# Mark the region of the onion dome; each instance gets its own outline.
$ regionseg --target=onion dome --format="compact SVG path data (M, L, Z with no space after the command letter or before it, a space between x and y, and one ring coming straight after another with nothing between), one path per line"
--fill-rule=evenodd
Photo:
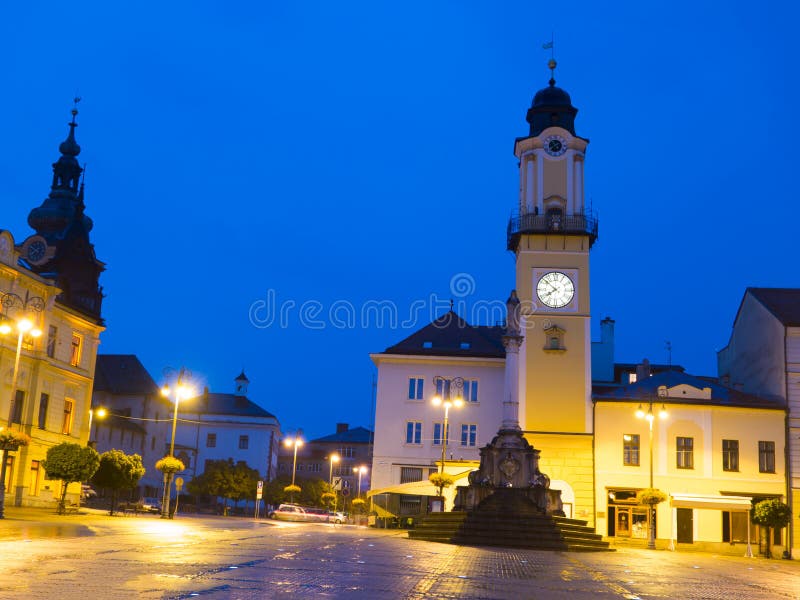
M555 85L554 72L556 65L556 61L551 59L549 65L551 76L548 87L539 90L535 95L531 106L527 113L526 119L530 126L530 136L538 135L547 128L553 126L558 126L575 135L574 122L578 109L572 106L569 94L564 90Z

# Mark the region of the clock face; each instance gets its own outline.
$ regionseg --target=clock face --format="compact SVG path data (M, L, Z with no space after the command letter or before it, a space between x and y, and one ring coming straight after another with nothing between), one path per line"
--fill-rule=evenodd
M567 275L561 272L554 271L544 274L539 280L537 286L537 295L540 301L546 306L550 308L562 308L568 305L573 299L575 290L573 282Z
M556 135L548 136L544 141L544 149L547 154L551 156L560 156L566 152L567 148L566 140L561 137Z
M27 260L34 265L38 265L44 260L47 249L47 243L40 239L37 239L28 244L27 251Z

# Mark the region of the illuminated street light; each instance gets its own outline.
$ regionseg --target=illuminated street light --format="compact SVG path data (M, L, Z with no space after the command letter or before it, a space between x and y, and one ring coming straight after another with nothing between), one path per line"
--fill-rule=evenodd
M361 493L361 489L362 477L368 470L366 466L362 465L357 467L353 467L353 473L358 475L358 493L357 497L360 497Z
M649 488L653 489L654 485L653 468L653 422L655 419L655 415L653 411L653 398L651 397L648 402L649 406L647 412L644 411L642 404L640 404L636 412L636 417L640 419L644 419L648 421L649 431ZM655 549L655 509L654 505L650 505L650 510L648 528L648 549ZM668 396L666 387L659 387L658 391L658 395L662 400L662 405L658 415L660 419L666 419L668 415L663 399Z
M303 440L298 436L296 434L294 438L288 438L284 440L284 445L288 448L294 447L293 457L292 486L296 485L295 484L296 474L297 452L298 448L303 445Z
M443 430L441 435L442 447L440 473L443 474L446 457L447 442L449 435L449 409L452 407L458 408L462 407L464 403L461 391L463 388L463 379L459 377L448 379L437 376L434 379L434 384L437 391L436 395L432 399L433 406L444 406L444 415Z
M161 390L161 396L168 398L171 396L174 398L174 408L169 456L174 458L174 451L177 419L180 401L182 399L187 399L194 395L194 390L189 386L184 383L185 378L192 376L183 366L178 373L175 389L171 389L168 385L164 385ZM162 503L162 511L161 518L174 518L169 509L171 498L171 488L174 472L164 472L164 491Z
M333 471L333 464L339 462L340 458L338 454L332 453L329 457L330 464L329 485L332 490L333 486L332 475Z

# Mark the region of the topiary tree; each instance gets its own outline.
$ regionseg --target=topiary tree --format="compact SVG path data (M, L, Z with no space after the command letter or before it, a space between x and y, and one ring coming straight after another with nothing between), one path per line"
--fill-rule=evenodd
M120 490L134 488L145 473L141 456L137 454L128 455L119 450L113 449L99 455L99 467L92 478L92 482L100 487L111 490L111 502L109 515L113 516Z
M437 489L437 495L442 497L443 489L449 487L453 485L455 481L454 477L449 474L436 472L429 475L429 480Z
M290 502L294 504L294 494L298 494L302 491L301 487L295 484L289 484L283 488L283 491L290 496Z
M62 490L57 509L58 514L64 514L66 509L65 501L68 485L74 482L82 482L90 479L98 469L100 461L99 454L92 448L73 443L65 442L49 448L42 464L48 479L57 479L63 482Z
M335 505L337 497L334 492L324 492L320 498L322 503L330 509L328 510L335 510Z
M366 507L366 503L364 499L360 498L354 498L351 503L351 507L353 511L358 514L364 514Z
M766 554L767 558L771 558L771 529L775 528L778 529L786 527L790 521L791 517L791 512L788 505L776 498L761 501L756 504L752 511L752 522L767 527L767 539Z
M0 450L2 450L0 469L0 518L4 518L5 482L8 451L17 451L19 447L29 445L31 438L22 432L10 429L4 429L0 428Z

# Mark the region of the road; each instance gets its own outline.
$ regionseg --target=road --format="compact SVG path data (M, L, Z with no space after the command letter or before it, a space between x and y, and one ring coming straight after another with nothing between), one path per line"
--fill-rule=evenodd
M469 598L492 599L725 599L800 599L800 565L798 561L750 559L701 553L678 553L625 548L613 553L584 554L461 547L406 539L404 531L318 524L299 524L217 517L203 518L183 517L171 521L149 516L110 517L100 514L18 519L13 516L0 524L0 598L53 599L199 598L274 599L302 598L429 599Z

